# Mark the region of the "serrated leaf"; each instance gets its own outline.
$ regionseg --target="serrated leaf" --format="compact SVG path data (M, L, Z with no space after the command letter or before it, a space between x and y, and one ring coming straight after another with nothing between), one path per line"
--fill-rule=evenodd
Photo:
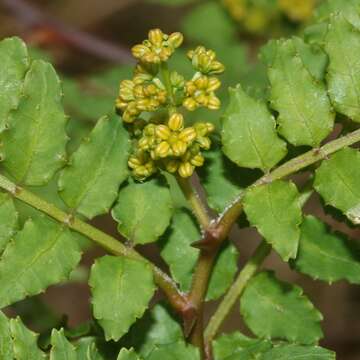
M169 266L173 278L179 283L180 287L183 291L189 291L193 272L198 258L199 250L191 246L192 243L199 240L201 236L200 232L192 216L186 210L177 210L174 215L171 226L164 237L164 241L162 245L161 255ZM238 253L235 247L231 244L227 244L218 255L210 280L206 300L213 300L223 295L231 284L237 270L237 263Z
M173 211L172 200L169 189L161 184L159 180L156 179L142 183L131 183L120 190L116 205L112 211L112 216L118 223L118 231L124 236L132 242L136 244L142 244L154 242L164 233L170 222Z
M51 336L51 344L52 346L50 354L50 360L77 360L77 355L74 347L67 339L64 334L64 330L62 328L60 331L53 329Z
M106 360L99 351L97 347L97 338L93 337L82 337L77 341L76 346L76 352L78 360Z
M236 41L236 27L224 11L220 3L208 2L207 3L201 4L194 8L185 17L182 22L182 31L186 38L192 39L193 41L215 49L219 46ZM207 22L203 20L207 18Z
M61 197L70 208L74 209L81 214L89 218L102 214L108 213L111 206L117 197L119 186L127 177L129 173L127 162L129 154L130 143L127 131L124 128L119 117L114 116L101 118L89 136L75 153L70 157L70 165L63 170L59 179L59 188Z
M26 75L22 91L22 96L17 109L12 111L9 116L9 129L2 134L3 148L5 159L3 163L4 167L15 180L25 185L44 185L50 180L56 171L64 165L66 158L65 148L67 140L65 130L66 118L62 106L62 92L59 79L51 65L42 61L35 60Z
M331 283L343 279L347 280L351 283L360 283L360 249L357 244L347 239L344 234L336 233L331 233L324 223L312 216L307 216L304 221L301 227L301 235L298 255L294 263L296 270L306 274L316 279L327 281Z
M164 306L157 304L149 313L149 320L145 327L141 323L137 328L135 324L135 339L139 338L140 331L144 331L146 327L146 332L141 337L141 342L137 350L140 355L145 358L150 354L155 347L173 343L184 338L181 327L177 321L171 316L169 312Z
M149 264L141 261L121 257L107 256L103 256L95 262L91 269L91 273L89 283L91 287L93 309L94 317L97 319L104 330L106 341L112 339L116 341L120 339L129 329L134 322L143 315L155 291L152 270Z
M45 290L49 286L63 281L67 279L71 272L77 265L81 256L77 242L77 234L73 233L67 228L60 224L43 215L40 215L33 219L29 219L22 230L15 235L14 239L10 241L3 254L0 260L0 282L2 285L0 288L0 309L26 297L37 294Z
M130 350L124 348L124 349L121 350L117 358L117 360L140 360L140 359L136 353L135 353L134 349L130 349Z
M0 254L1 254L10 240L18 229L19 228L18 219L18 214L15 208L13 200L9 195L4 193L0 193L0 220L1 218L0 225Z
M360 53L360 31L349 22L342 13L338 13L331 15L324 46L325 50L329 57L329 63L327 79L328 91L334 108L340 113L347 116L352 120L360 123L360 63L359 59Z
M296 360L336 360L336 355L332 351L322 348L318 346L304 346L293 344L282 344L276 346L272 349L264 354L261 360L289 360L287 359Z
M183 359L190 360L200 360L199 352L197 348L189 344L189 345L185 344L182 340L172 344L160 346L153 351L145 360L185 360Z
M340 210L355 224L360 224L360 169L360 153L357 149L345 148L331 156L329 160L324 160L321 165L316 171L314 186L316 190L322 197L326 203Z
M252 226L255 226L269 244L277 251L285 262L292 258L296 257L300 235L300 231L299 226L302 220L302 214L300 200L300 195L295 185L289 181L278 180L271 183L251 188L245 193L244 202L244 209L248 219Z
M215 360L249 360L262 359L262 354L271 348L271 344L268 340L256 339L250 338L238 332L235 332L231 334L225 334L216 339L213 343L213 348Z
M0 86L3 90L0 94L0 132L7 128L7 124L10 111L16 109L19 103L23 81L30 63L26 47L22 40L15 37L2 40L0 43L0 61L1 65L0 74Z
M312 344L317 342L323 335L319 322L323 319L320 313L304 295L300 287L279 281L272 272L261 272L252 279L246 287L241 300L241 304L240 308L246 324L254 334L262 338L283 339L292 342L296 342L302 344Z
M306 46L299 37L286 40L278 40L275 44L275 53L273 61L268 68L268 74L271 86L271 107L279 113L277 120L279 126L278 131L283 136L291 143L296 146L303 145L308 145L317 148L323 139L327 137L333 128L335 116L330 104L324 84L313 76L310 72L301 55L298 48L300 46L304 47ZM307 60L311 56L308 51ZM316 58L312 61L316 62Z
M230 89L230 103L224 115L223 120L222 138L223 150L227 157L241 167L254 168L259 168L265 171L272 168L275 165L285 156L287 151L285 142L277 136L275 128L275 120L263 103L252 98L246 94L239 85L234 89Z
M34 333L25 327L20 318L10 319L10 328L11 334L13 341L13 349L16 360L42 360L46 358L45 354L39 349L37 345L37 341L38 335Z
M12 341L10 330L10 325L9 320L6 315L2 312L0 310L0 359L7 359L12 360L14 356L13 350Z

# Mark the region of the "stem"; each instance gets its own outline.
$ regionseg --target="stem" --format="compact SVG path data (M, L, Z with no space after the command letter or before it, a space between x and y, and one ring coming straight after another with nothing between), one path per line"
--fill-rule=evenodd
M209 226L212 220L209 215L205 204L201 200L200 196L194 188L191 183L190 178L183 178L179 176L176 176L177 181L185 197L189 203L199 223L203 229L207 229Z
M343 148L354 144L360 141L360 129L359 129L342 137L327 143L323 146L309 151L304 154L290 160L269 173L263 176L247 189L270 183L292 174L308 166L326 158L331 154ZM220 233L223 239L227 236L233 225L241 213L242 209L242 201L246 191L243 191L226 211L219 218L217 226Z
M252 256L245 265L239 274L237 278L222 300L214 315L212 316L208 325L205 331L205 342L208 346L216 335L221 325L230 312L235 303L242 293L248 282L255 274L258 269L270 252L271 246L264 241L262 241Z
M108 251L113 254L127 257L133 259L144 261L150 264L152 267L155 283L161 288L168 298L173 307L184 317L185 321L192 321L195 315L193 307L185 295L180 292L172 279L160 269L143 257L133 249L126 246L116 239L111 236L106 234L89 224L84 222L77 218L63 211L30 192L18 186L2 175L0 175L0 187L8 192L16 198L51 217L75 231L87 237Z

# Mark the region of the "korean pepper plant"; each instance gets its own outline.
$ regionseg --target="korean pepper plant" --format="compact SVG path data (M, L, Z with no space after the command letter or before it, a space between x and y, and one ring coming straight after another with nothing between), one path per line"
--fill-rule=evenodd
M131 48L136 62L132 79L119 79L120 89L112 112L100 118L75 151L69 151L67 121L62 102L62 87L54 68L47 62L31 59L24 43L17 37L0 41L0 137L1 141L0 208L0 308L0 359L9 360L92 360L218 360L275 359L330 360L337 358L334 352L319 345L324 336L322 325L323 316L298 285L281 280L281 276L262 264L272 251L293 270L318 281L330 283L343 280L355 286L360 283L360 254L358 241L333 230L325 220L303 209L310 197L344 228L360 226L360 155L357 145L360 141L360 12L355 0L350 2L341 10L331 7L304 32L305 36L271 41L260 50L260 57L267 68L268 92L255 98L240 84L230 89L227 104L222 105L217 94L225 68L221 61L221 54L200 45L186 53L193 75L188 79L172 62L172 56L183 44L183 35L178 32L167 35L158 29L150 30L147 39ZM92 322L75 330L63 323L38 336L19 318L10 318L8 309L19 301L36 296L51 286L69 281L90 243L103 247L107 254L95 259L87 279L91 294ZM256 229L262 240L245 263L238 261L242 243L236 232L229 233L236 227ZM111 215L121 236L116 238L97 228L91 220L106 213ZM241 315L248 332L223 333L222 323L235 311ZM162 260L155 264L143 255L143 245L154 243ZM206 120L210 111L221 115L216 123ZM217 300L216 306L206 307L210 300ZM293 176L302 173L302 183Z

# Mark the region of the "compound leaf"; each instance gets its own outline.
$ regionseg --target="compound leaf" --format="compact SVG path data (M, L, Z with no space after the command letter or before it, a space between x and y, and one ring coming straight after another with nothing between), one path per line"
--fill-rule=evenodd
M188 291L190 288L192 276L196 263L199 252L199 250L191 246L192 243L199 240L201 236L200 232L192 216L187 211L179 210L174 214L172 223L168 231L165 235L161 255L169 266L172 276L179 284L183 291ZM221 296L231 284L237 270L237 263L238 253L236 249L232 244L228 244L221 251L216 261L210 280L207 296L207 300L213 300Z
M23 41L18 38L15 37L11 38L5 39L0 42L0 61L1 65L0 74L0 85L3 90L0 94L0 132L1 132L8 127L8 118L11 111L17 108L21 95L21 91L24 78L30 64L26 46Z
M273 62L268 66L268 74L271 86L271 107L279 113L277 120L279 126L278 131L283 136L291 143L296 146L303 145L308 145L314 147L319 146L322 140L327 137L333 128L335 115L332 110L325 86L322 82L317 80L309 71L298 49L298 45L302 46L306 46L300 38L295 38L286 40L278 40L275 44L275 54ZM312 56L309 51L306 58L307 60Z
M52 346L50 354L50 360L77 360L77 354L75 348L67 339L64 334L64 330L62 329L59 331L54 329L51 334L51 344Z
M15 235L14 239L9 242L0 260L0 282L2 285L0 288L0 308L7 306L28 296L37 294L43 291L49 286L58 283L67 279L71 272L76 266L80 260L80 255L79 246L77 242L77 235L61 224L55 222L42 214L33 219L29 219L25 224L23 229Z
M233 332L235 333L222 335L213 342L213 348L215 360L237 360L239 359L244 360L261 359L260 355L271 348L271 343L267 340L250 338L238 332Z
M282 339L303 344L311 344L315 343L323 336L321 328L319 323L322 318L321 314L314 307L310 301L304 296L300 287L282 282L275 278L273 272L261 272L251 280L245 290L241 299L241 312L244 317L244 321L253 333L262 338L269 338Z
M199 352L197 348L189 344L189 345L185 344L183 341L179 341L172 344L164 345L160 346L153 351L145 360L185 360L183 359L190 360L200 360Z
M10 326L11 336L13 340L13 346L14 356L16 360L42 360L46 358L44 353L39 349L37 345L37 341L38 335L34 333L25 327L20 318L10 319Z
M66 119L62 105L62 92L59 78L51 65L39 60L34 60L26 75L19 104L17 108L11 112L8 118L9 129L2 134L4 157L3 165L13 178L24 185L43 185L47 183L58 169L64 165L66 160L65 146L68 138L65 132Z
M164 233L170 222L173 211L173 207L171 195L168 187L161 185L159 180L153 180L142 183L132 183L120 190L116 206L112 209L112 216L118 223L118 231L129 240L136 244L142 244L154 242Z
M295 185L289 181L278 180L270 184L266 184L251 188L246 193L244 199L244 209L251 225L255 226L269 244L277 251L285 262L292 258L296 257L300 235L300 231L299 226L302 220L302 214L300 200L300 195Z
M223 120L222 138L223 148L225 155L239 166L250 168L259 168L265 171L270 169L280 161L287 153L285 142L278 137L275 128L275 120L263 103L252 98L246 94L239 85L234 89L230 89L230 102L224 115Z
M63 170L59 179L59 188L61 196L67 205L86 217L91 218L97 215L108 213L109 209L117 197L119 186L127 177L129 173L127 163L129 152L130 144L127 131L125 130L119 117L115 116L105 117L100 119L88 138L85 139L80 147L70 158L70 165Z
M289 360L287 359L296 360L335 360L337 356L333 352L318 346L303 346L295 344L280 344L275 347L264 354L261 360Z
M331 14L324 47L329 57L329 63L327 79L328 90L333 106L338 112L347 116L352 120L356 122L360 122L360 63L359 59L360 53L360 31L345 18L344 14L340 13Z
M307 216L304 221L301 227L301 235L298 255L294 264L297 270L310 276L315 279L318 279L330 282L346 279L351 283L360 283L360 249L355 243L348 240L344 235L337 233L331 233L323 222L312 216Z
M18 214L15 208L13 200L9 195L4 193L0 193L0 220L1 218L0 227L0 255L5 248L7 244L14 235L17 230L19 226L18 221Z
M104 330L106 340L119 340L129 329L132 324L143 315L154 293L155 289L152 272L150 265L142 261L135 260L121 257L107 256L103 256L95 262L91 269L91 273L89 283L91 287L93 309L94 317L97 319Z
M331 156L329 160L324 160L321 165L316 171L314 186L316 190L322 197L326 203L340 210L355 224L360 224L360 151L350 148L345 148Z

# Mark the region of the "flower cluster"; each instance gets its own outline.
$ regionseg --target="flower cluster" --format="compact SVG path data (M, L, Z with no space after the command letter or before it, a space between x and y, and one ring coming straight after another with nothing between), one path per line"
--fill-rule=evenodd
M205 107L211 110L218 110L221 102L215 93L222 84L216 76L224 71L224 66L216 58L216 53L201 46L188 52L188 56L195 71L193 77L188 81L180 74L175 71L169 71L166 62L183 41L183 36L179 32L167 35L158 29L149 31L148 39L132 48L132 52L138 63L135 68L134 75L131 80L123 80L120 84L119 96L116 101L116 107L131 134L133 142L133 151L128 162L134 177L139 180L143 180L151 176L160 169L186 177L192 176L195 168L204 165L204 158L201 152L209 149L211 145L210 135L215 129L214 125L208 122L198 122L190 126L186 126L184 117L181 111L182 106L185 110L193 111L200 107Z

